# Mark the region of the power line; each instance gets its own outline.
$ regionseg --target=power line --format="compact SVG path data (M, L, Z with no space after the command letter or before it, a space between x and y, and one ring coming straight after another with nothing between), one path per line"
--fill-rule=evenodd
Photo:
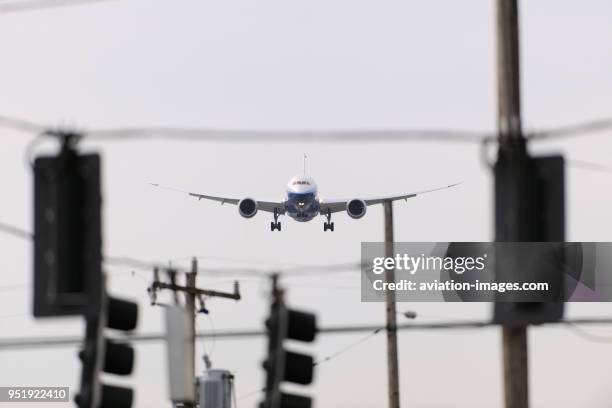
M223 275L267 277L271 274L277 272L282 272L284 276L298 276L312 274L318 272L341 272L360 269L360 263L339 263L341 264L321 265L308 265L280 268L243 268L239 267L231 268L224 267L210 268L198 268L198 272L206 274L212 274ZM104 259L105 264L112 265L126 266L138 269L151 270L157 268L161 270L167 270L171 269L180 272L186 272L181 268L176 268L170 265L154 262L142 260L127 256L105 256ZM34 237L32 233L18 227L4 223L0 223L0 231L24 239L31 241ZM247 263L250 261L246 260L243 262Z
M359 270L360 263L339 263L341 264L321 265L305 265L292 267L262 268L255 268L235 267L231 268L225 267L216 267L198 268L199 273L215 275L222 275L266 277L273 273L279 272L286 277L306 275L318 272L331 272L329 271L341 272L353 270ZM140 269L151 270L155 268L162 270L167 270L171 269L179 272L183 272L183 268L157 262L146 261L127 256L114 257L110 256L106 256L103 261L110 265L126 266ZM247 263L250 261L246 260L243 262Z
M94 3L99 3L111 1L112 0L47 0L31 1L21 0L19 1L15 1L5 4L0 4L0 14L5 14L50 9L63 7L78 6Z
M258 395L266 391L266 389L267 388L263 387L245 394L241 396L236 400L239 401Z
M442 129L389 129L381 128L359 129L318 130L308 129L299 130L293 129L261 129L263 130L165 127L145 127L141 128L125 128L102 130L93 130L85 133L87 138L100 141L125 140L137 138L160 139L173 139L222 142L338 142L382 142L427 141L465 143L479 143L489 140L494 140L498 135L494 132ZM535 140L575 136L604 131L612 128L612 117L579 124L526 133L528 137Z
M205 255L197 255L193 256L174 258L169 261L173 262L188 261L194 258L199 260L210 261L217 261L237 263L259 264L266 265L271 265L289 267L296 267L303 266L298 264L292 263L279 262L275 261L271 262L265 260L257 259L236 258L232 257L215 256Z
M83 341L81 337L41 337L30 338L10 338L0 339L0 350L35 348L62 347L78 345ZM423 331L430 330L465 330L498 327L491 321L449 321L447 322L398 324L397 330ZM257 329L247 329L245 330L231 330L217 331L214 335L217 339L238 340L266 336L268 332ZM318 333L331 335L336 334L347 334L369 332L379 329L381 325L357 325L353 326L335 326L319 329ZM153 342L165 340L166 334L147 333L149 334L136 334L113 339L119 342ZM578 318L576 319L545 323L539 326L545 326L559 324L612 324L612 318ZM210 338L213 334L198 333L195 338Z
M297 282L289 283L285 280L284 286L290 289L293 288L318 288L323 289L342 290L346 290L359 291L362 289L358 286L333 285L319 284L314 284ZM260 284L262 281L262 279L258 279L254 280L240 280L241 285L244 283L249 284ZM215 283L215 287L223 283L230 283L235 281L235 280L221 282L219 283Z
M362 266L359 262L350 262L346 263L342 263L325 265L308 265L282 269L282 273L283 277L311 276L320 273L337 273L353 271L360 271ZM366 266L371 267L367 263Z
M163 270L174 269L169 266L164 265L160 263L145 261L130 257L124 256L120 257L107 256L103 258L105 263L111 265L120 265L132 267L138 269L145 269L150 270L157 268ZM206 273L231 274L259 275L267 273L266 271L256 269L236 268L200 268L201 271ZM34 239L34 235L30 232L18 227L4 223L0 223L0 231L16 237L30 241Z
M537 131L526 132L526 138L533 140L545 140L565 138L578 136L610 130L612 127L612 118L604 118L576 124L560 127L558 127Z
M0 222L0 232L3 232L16 237L31 240L33 239L33 234L25 230L18 227Z
M495 136L486 132L440 129L388 129L384 128L352 129L248 129L198 128L165 126L155 127L104 129L84 129L75 133L81 133L88 139L94 141L121 141L137 139L167 139L187 141L225 142L357 142L423 141L478 142ZM0 116L0 126L22 132L47 136L56 136L60 131L51 127L18 118L6 116Z
M171 267L160 263L145 261L131 257L121 256L122 257L104 256L104 263L112 265L120 265L132 267L138 269L145 269L150 270L157 268L164 270L171 269ZM0 223L0 231L16 237L30 241L34 239L34 234L23 229L6 223ZM247 274L254 273L264 273L260 270L252 270L240 268L233 269L212 268L202 270L209 273L243 273Z
M336 130L292 130L264 129L260 130L180 128L174 127L151 127L149 128L132 128L101 130L95 130L87 133L87 139L101 141L138 139L176 139L190 141L227 142L370 142L428 141L463 142L472 143L493 136L487 133L466 131L417 129L413 130L376 128L366 129Z
M106 256L104 262L111 265L120 265L132 267L138 269L145 269L150 270L157 268L164 270L171 269L170 266L155 262L145 261L131 257L125 256L118 257ZM271 273L272 269L267 270L250 268L200 268L200 271L211 274L231 274L254 275L262 276ZM18 227L8 224L0 222L0 231L16 237L30 241L35 237L32 233ZM296 267L297 270L309 270L322 268L317 266L311 267Z
M581 160L567 160L567 165L574 167L583 169L588 170L601 172L612 173L612 166L608 166L603 164L587 161Z
M0 127L11 129L16 131L28 133L33 134L41 134L48 128L44 126L37 123L19 118L0 115Z
M214 327L211 334L212 340L210 350L207 350L207 344L204 340L204 338L200 338L202 339L201 343L204 354L204 357L205 361L211 361L212 356L216 342L216 337L214 336L215 332ZM201 324L196 315L196 319L195 322L196 328L198 331L202 331L201 328ZM210 317L209 313L206 315Z
M331 354L324 358L313 363L313 366L317 366L329 361L342 354L365 342L370 339L376 335L381 331L384 330L384 327L379 327L374 330L370 333L356 341ZM266 388L262 388L250 392L240 397L238 400L242 400L266 391Z
M58 347L73 346L79 344L83 340L79 337L37 337L35 338L26 338L6 339L0 342L0 350L8 349ZM463 322L461 323L439 323L402 325L398 325L398 330L405 330L410 329L414 330L452 328L476 328L485 327L492 324L487 322ZM227 340L234 339L245 339L257 337L261 337L267 335L266 331L256 329L254 330L235 330L217 331L215 334L216 339L223 339ZM325 328L319 329L318 333L329 334L345 334L365 332L371 332L380 328L380 325L374 326L342 326ZM153 342L165 340L165 334L136 334L114 339L118 341L141 342ZM212 334L202 333L198 333L195 338L207 338L212 337Z
M209 128L165 126L152 126L150 127L133 127L83 130L81 133L88 139L98 141L116 141L136 139L167 139L191 141L230 142L366 142L388 142L421 141L479 143L495 139L498 135L493 131L482 131L439 129L364 128L359 129L251 129ZM604 118L578 124L535 131L525 132L526 137L531 140L546 140L556 138L563 138L601 132L612 128L612 118ZM0 116L0 126L32 134L55 136L60 132L52 127L9 116ZM77 3L77 0L55 0L59 3ZM81 0L81 2L96 2L109 0Z
M567 328L573 333L586 340L597 343L612 343L612 336L602 336L587 332L583 330L573 322L569 321L565 323L567 323Z
M360 339L352 343L320 360L316 361L313 365L316 366L329 361L334 358L365 342L373 337L385 328L379 327L367 335Z

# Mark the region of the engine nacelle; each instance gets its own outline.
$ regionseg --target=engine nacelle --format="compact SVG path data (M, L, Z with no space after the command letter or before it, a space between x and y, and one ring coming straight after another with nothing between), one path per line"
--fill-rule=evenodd
M361 218L366 214L367 206L364 200L358 199L353 199L348 201L347 205L346 210L348 214L351 218L357 219Z
M256 215L258 209L258 205L256 201L250 198L246 198L239 201L238 206L239 213L242 217L247 218L251 218Z

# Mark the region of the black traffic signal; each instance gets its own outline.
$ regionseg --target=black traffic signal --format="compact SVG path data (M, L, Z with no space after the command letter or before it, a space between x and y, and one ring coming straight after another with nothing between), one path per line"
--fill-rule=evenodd
M34 302L33 312L35 317L74 315L83 314L89 302L99 300L91 298L99 295L97 289L101 287L101 203L100 180L100 156L95 154L79 155L66 140L59 155L51 157L40 157L34 161Z
M135 329L137 322L137 304L131 302L110 297L109 298L103 290L101 306L99 310L92 309L86 316L86 337L83 348L79 355L83 364L81 379L81 389L75 400L79 408L131 408L133 399L133 390L125 387L107 385L100 383L99 377L101 372L118 375L128 375L132 373L134 362L134 350L131 345L109 340L104 336L105 328L124 331L130 331Z
M116 408L131 407L134 392L129 388L101 385L98 378L101 371L119 375L128 375L133 371L134 351L130 345L105 340L104 333L106 327L117 330L132 331L137 325L137 304L107 296L102 264L100 156L96 154L80 155L74 147L81 135L67 132L56 132L62 143L61 151L57 156L37 158L34 163L34 225L34 317L82 315L86 318L86 336L82 351L78 354L83 363L80 393L75 399L79 408Z
M512 236L512 241L545 242L563 243L565 239L565 166L563 156L532 157L522 156L518 158L500 155L494 169L495 179L496 231L496 241L506 241L511 231L519 233ZM558 301L528 302L501 301L495 301L493 322L508 326L521 326L556 321L560 320L563 316L564 305L562 300ZM520 265L521 257L515 256L513 262L497 261L496 274L503 280L517 279L525 269L524 265ZM555 286L562 287L564 283L564 274L560 268L555 275L548 275L545 280Z
M284 340L288 339L306 342L313 342L317 331L315 314L288 309L284 304L282 298L282 291L275 286L274 295L270 316L266 323L268 334L268 356L263 365L266 372L265 400L260 404L260 408L310 408L313 400L307 396L285 393L279 389L283 381L304 385L309 385L313 381L314 365L313 356L293 351L284 350Z

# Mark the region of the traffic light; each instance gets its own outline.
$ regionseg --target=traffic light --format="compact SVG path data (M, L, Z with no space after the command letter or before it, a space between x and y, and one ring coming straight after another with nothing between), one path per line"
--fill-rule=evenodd
M526 252L537 250L537 243L550 242L563 243L565 239L565 164L562 156L526 157L518 160L501 155L495 166L495 193L497 241L503 241L509 230L521 231L514 241L530 241L534 247L525 247L520 250L524 253L508 256L509 260L497 260L496 273L500 280L519 280L520 274L527 270L522 263ZM563 317L564 303L560 300L536 302L495 301L493 322L507 326L519 326L557 321ZM560 267L554 273L545 275L541 281L546 281L556 287L564 287L564 273ZM568 262L575 263L577 257L566 251L561 244L561 251L552 247L547 256L559 252L556 256L564 264ZM537 277L523 277L523 282ZM522 224L515 225L518 218Z
M83 314L89 302L98 300L91 297L99 295L96 289L101 287L101 204L100 181L100 156L95 154L80 155L72 148L68 134L59 156L38 157L34 163L34 284L33 313L35 317L63 316Z
M79 354L83 364L80 391L75 400L79 408L131 408L133 399L133 391L129 388L102 384L99 379L101 372L118 375L130 375L134 365L134 350L131 345L110 340L105 337L105 328L123 331L129 331L134 330L137 324L137 303L109 297L103 288L101 295L102 301L98 310L94 305L86 316L86 337L83 348Z
M60 153L55 156L37 158L34 163L34 287L33 312L35 317L82 315L86 318L86 336L82 351L78 354L83 363L80 394L74 399L80 408L116 408L131 407L134 392L130 388L102 385L98 377L102 371L118 375L128 375L133 371L134 351L130 345L107 340L104 336L105 328L126 331L134 330L137 322L137 304L109 297L106 293L105 279L102 270L101 198L100 177L100 156L96 154L81 155L74 147L81 135L68 132L55 132L62 143Z
M285 393L279 389L283 381L304 385L309 385L313 381L314 361L313 356L293 351L284 350L284 340L288 339L306 342L313 342L317 331L316 324L316 316L310 313L289 309L283 304L282 291L275 286L270 316L266 323L268 334L268 356L263 365L266 372L265 400L260 404L260 408L310 408L313 400L307 396Z

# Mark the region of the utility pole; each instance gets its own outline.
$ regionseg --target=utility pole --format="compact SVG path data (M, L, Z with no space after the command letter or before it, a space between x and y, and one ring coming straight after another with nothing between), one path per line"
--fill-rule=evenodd
M185 295L185 308L189 314L188 332L189 344L189 356L195 362L195 342L196 338L195 327L195 319L198 312L208 313L204 303L204 297L219 297L237 300L241 299L238 282L234 282L234 289L233 293L229 293L199 288L196 287L196 281L198 270L198 265L197 258L193 257L191 265L191 270L186 273L185 286L178 285L176 282L176 271L168 268L167 273L169 277L170 283L160 281L157 269L154 270L154 279L151 285L147 290L150 296L152 305L156 305L157 292L163 289L171 290L173 292L175 301L178 305L178 292L183 292ZM189 408L197 406L195 395L192 398L194 402L182 402L182 407ZM195 384L195 371L192 380ZM199 303L199 309L197 306L197 300Z
M519 27L518 0L496 0L497 75L498 121L499 153L495 171L496 179L495 191L496 211L496 241L529 241L532 237L528 221L532 210L528 197L529 189L524 183L529 160L521 127L519 43ZM505 408L528 408L528 371L527 326L504 325L502 329L503 365Z
M196 287L196 282L198 267L198 263L197 258L193 257L191 265L191 271L186 274L186 287L190 290L185 292L185 306L190 315L189 323L189 337L191 340L189 353L195 362L195 321L197 313L196 310L196 295L195 291ZM192 404L184 404L184 408L191 408L196 406L196 403Z
M398 354L397 339L397 324L396 301L395 292L391 290L386 290L386 316L387 348L388 382L389 408L400 408L399 382ZM385 256L394 258L395 254L394 247L393 218L393 203L387 200L384 204L385 240ZM395 282L395 269L387 269L385 275L386 282Z

